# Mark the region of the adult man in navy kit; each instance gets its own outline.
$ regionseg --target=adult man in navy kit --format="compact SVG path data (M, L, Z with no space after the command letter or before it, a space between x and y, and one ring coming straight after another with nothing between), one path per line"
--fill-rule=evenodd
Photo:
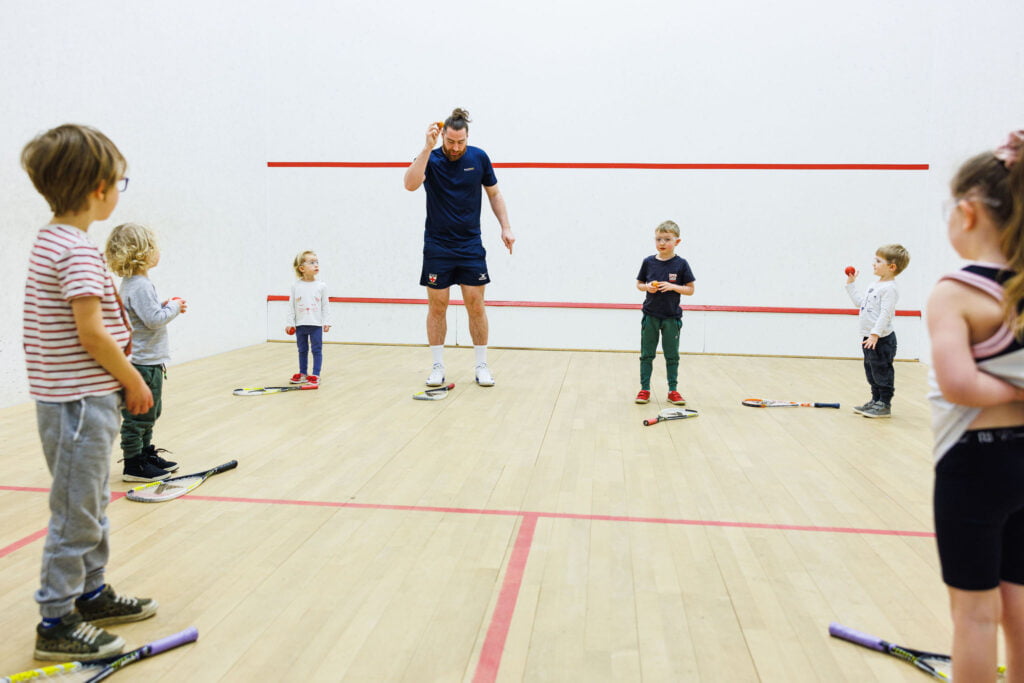
M404 177L404 187L411 192L423 185L426 191L427 203L422 270L420 284L427 288L428 300L427 333L433 359L432 370L426 384L430 386L442 386L445 378L443 354L447 326L446 313L449 301L449 286L459 284L466 307L475 354L475 378L480 386L494 386L494 381L486 360L488 329L484 298L484 286L490 282L480 233L481 187L486 191L493 212L500 224L502 241L511 253L515 241L490 159L482 149L467 145L469 113L457 107L443 123L431 123L426 132L425 146L407 170ZM441 148L433 149L440 134Z

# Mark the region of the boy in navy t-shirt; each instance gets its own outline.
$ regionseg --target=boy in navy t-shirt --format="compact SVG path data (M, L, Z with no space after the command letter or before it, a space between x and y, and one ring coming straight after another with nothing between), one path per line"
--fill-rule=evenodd
M657 253L644 259L637 277L636 288L647 293L642 307L640 373L641 389L635 399L636 403L645 404L650 401L650 380L660 335L665 360L668 388L667 402L677 405L685 405L685 400L677 390L679 355L679 340L682 323L681 295L691 296L694 292L694 276L687 261L675 254L675 247L681 242L679 225L672 221L665 221L655 228L655 240Z

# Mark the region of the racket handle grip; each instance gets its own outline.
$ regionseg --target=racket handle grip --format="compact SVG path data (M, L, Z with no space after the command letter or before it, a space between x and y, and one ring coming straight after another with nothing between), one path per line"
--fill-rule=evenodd
M210 471L210 475L218 474L235 468L239 465L237 460L232 460L219 466Z
M195 642L198 638L198 632L195 627L191 627L180 632L153 642L150 646L147 654L150 656L159 654L166 651L191 642Z
M646 419L643 420L643 425L645 426L649 426L653 424L657 423L657 419L652 420Z
M837 409L841 408L840 403L817 403L817 402L812 405L816 408L832 408Z
M833 621L829 626L829 632L831 636L840 638L880 652L886 652L885 641L869 635L852 628L844 626Z

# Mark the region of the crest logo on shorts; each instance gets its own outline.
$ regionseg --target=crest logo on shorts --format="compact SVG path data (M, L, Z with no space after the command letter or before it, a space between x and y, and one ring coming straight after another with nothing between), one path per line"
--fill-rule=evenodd
M488 278L487 273L481 273L478 278L478 281L486 281Z
M677 275L676 273L672 273L670 274L669 275L669 282L675 282L677 279Z
M437 279L437 275L431 272L428 276L428 280L430 284L436 284Z

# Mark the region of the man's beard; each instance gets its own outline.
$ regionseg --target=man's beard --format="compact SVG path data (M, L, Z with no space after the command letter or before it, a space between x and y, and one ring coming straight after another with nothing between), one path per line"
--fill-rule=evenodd
M446 157L450 161L456 161L462 157L465 153L465 149L459 152L449 152L449 150L442 148L442 150Z

